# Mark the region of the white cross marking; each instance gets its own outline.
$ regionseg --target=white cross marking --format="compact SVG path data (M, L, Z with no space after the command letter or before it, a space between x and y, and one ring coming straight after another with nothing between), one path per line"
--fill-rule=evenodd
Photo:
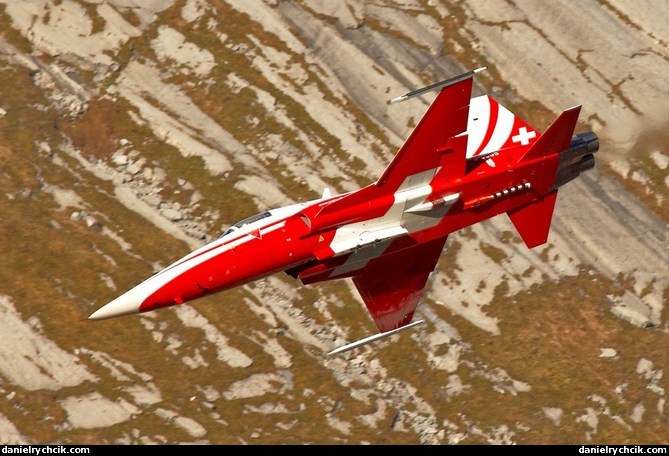
M512 137L512 141L515 143L520 142L520 144L524 146L529 144L529 140L537 136L535 131L530 131L528 132L527 128L524 126L519 128L518 134Z

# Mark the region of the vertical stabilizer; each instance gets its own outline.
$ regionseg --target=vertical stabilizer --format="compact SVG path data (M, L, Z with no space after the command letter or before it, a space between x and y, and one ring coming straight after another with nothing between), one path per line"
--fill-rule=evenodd
M557 153L565 150L569 148L581 107L577 106L565 110L549 127L526 153L520 160L532 160L553 153Z

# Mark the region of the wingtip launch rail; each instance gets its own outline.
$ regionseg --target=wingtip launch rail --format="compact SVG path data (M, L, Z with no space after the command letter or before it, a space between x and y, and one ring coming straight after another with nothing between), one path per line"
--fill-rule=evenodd
M391 103L398 103L431 91L440 90L470 78L487 69L487 67L481 67L452 78L438 82L422 88L411 91L405 94L390 100Z
M390 331L379 333L339 347L327 353L327 356L330 356L343 353L370 343L396 334L425 323L425 320L418 320Z

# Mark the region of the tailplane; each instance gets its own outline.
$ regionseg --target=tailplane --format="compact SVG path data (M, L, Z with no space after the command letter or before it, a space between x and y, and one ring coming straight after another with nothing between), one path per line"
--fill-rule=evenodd
M509 217L529 249L544 244L547 240L557 195L557 187L547 182L538 182L534 185L541 195L546 191L549 191L540 199L523 207L508 212ZM538 159L551 154L558 154L568 150L572 142L572 138L580 110L580 105L564 111L526 152L518 161L525 161ZM556 158L554 165L559 170L559 162ZM542 189L539 184L547 187Z
M543 244L547 241L554 208L557 196L557 190L550 193L539 200L521 208L508 212L509 217L529 249Z

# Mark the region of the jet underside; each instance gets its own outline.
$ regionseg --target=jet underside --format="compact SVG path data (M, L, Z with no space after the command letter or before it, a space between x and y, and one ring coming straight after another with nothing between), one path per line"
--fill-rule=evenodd
M220 238L186 256L92 314L90 319L101 319L151 310L183 303L282 271L308 284L335 279L352 278L380 332L389 333L410 324L430 274L434 269L449 234L502 213L507 213L529 248L546 243L558 188L594 166L593 154L599 148L597 136L591 132L573 135L580 107L572 108L562 113L543 135L487 95L471 99L472 77L479 69L398 98L400 102L431 90L439 91L436 98L379 180L357 191L265 212L238 224Z

